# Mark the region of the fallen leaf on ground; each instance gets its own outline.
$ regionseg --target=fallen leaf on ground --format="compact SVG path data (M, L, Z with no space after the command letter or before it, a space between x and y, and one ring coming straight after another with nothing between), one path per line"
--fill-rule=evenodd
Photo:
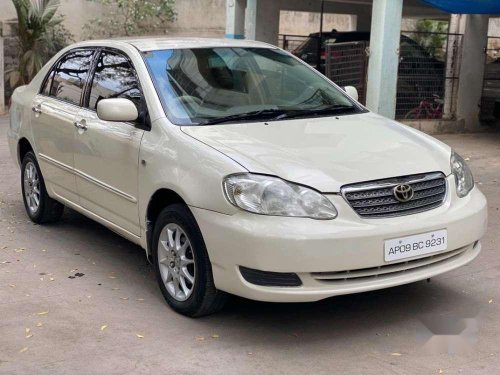
M103 331L109 326L105 325L102 325L100 329L102 330L100 331Z
M493 303L493 299L491 299L487 302L490 304Z
M401 353L395 352L390 354L393 356L401 356Z
M144 336L140 334L138 334L136 333L137 338L144 338Z
M25 330L26 334L29 334L30 330L30 328L26 328Z
M40 327L44 324L42 322L38 322L36 325L38 327Z
M31 333L27 335L26 334L26 338L30 338L34 335Z
M142 298L138 298L137 301L144 301L144 299Z
M128 300L130 298L128 297L120 297L120 299L124 300Z
M17 285L14 284L10 284L8 285L13 288Z
M19 352L19 353L23 353L27 351L28 349L28 347L26 347L22 348Z
M50 279L50 281L54 281L55 280L52 276Z
M215 338L216 339L220 337L218 334L212 334L212 338Z
M45 315L49 313L49 311L44 311L37 313L37 315Z
M199 336L197 336L196 339L198 341L204 341L205 339L205 337Z
M111 279L115 279L117 277L115 276L111 276L110 274L109 278Z

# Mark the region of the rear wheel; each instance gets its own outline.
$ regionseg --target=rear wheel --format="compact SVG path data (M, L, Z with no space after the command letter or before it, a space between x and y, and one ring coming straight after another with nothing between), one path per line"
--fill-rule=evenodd
M53 222L59 220L63 213L64 207L62 204L49 197L46 190L44 180L34 154L30 151L23 158L21 169L21 182L24 205L29 218L34 222L39 224Z
M192 214L186 206L181 204L174 204L167 207L160 213L154 228L152 250L153 262L158 283L164 297L169 305L177 312L192 317L197 317L214 313L222 308L227 297L225 293L216 289L214 284L211 265L201 233Z

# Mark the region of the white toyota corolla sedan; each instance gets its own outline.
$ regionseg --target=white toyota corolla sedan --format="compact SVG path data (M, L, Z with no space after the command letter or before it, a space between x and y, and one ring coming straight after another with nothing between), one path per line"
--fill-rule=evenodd
M219 310L229 293L257 300L283 302L313 301L337 295L374 290L426 279L465 265L478 255L487 222L486 202L463 158L438 140L369 111L357 102L355 88L340 88L289 53L270 45L252 41L213 39L160 39L91 41L75 44L58 53L28 85L14 90L8 135L11 153L21 169L22 194L28 216L37 224L58 221L65 205L84 214L144 248L155 269L160 288L169 305L184 315L199 316Z

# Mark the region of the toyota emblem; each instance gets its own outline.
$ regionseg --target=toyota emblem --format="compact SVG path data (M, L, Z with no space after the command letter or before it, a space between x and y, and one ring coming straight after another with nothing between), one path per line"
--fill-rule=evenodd
M394 197L400 202L407 202L411 200L413 198L414 194L413 188L409 185L405 184L402 184L395 186L393 190Z

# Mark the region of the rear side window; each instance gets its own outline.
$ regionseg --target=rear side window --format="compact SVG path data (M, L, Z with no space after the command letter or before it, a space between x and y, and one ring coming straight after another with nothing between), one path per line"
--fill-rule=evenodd
M123 98L130 99L139 109L141 104L142 95L135 70L131 63L127 57L119 53L108 51L103 51L99 57L92 82L89 101L89 108L96 111L97 104L101 99L116 98Z
M88 76L94 52L93 50L79 50L77 51L68 53L59 63L55 70L50 91L50 96L55 97L61 100L77 105L79 105L81 96L86 80Z

